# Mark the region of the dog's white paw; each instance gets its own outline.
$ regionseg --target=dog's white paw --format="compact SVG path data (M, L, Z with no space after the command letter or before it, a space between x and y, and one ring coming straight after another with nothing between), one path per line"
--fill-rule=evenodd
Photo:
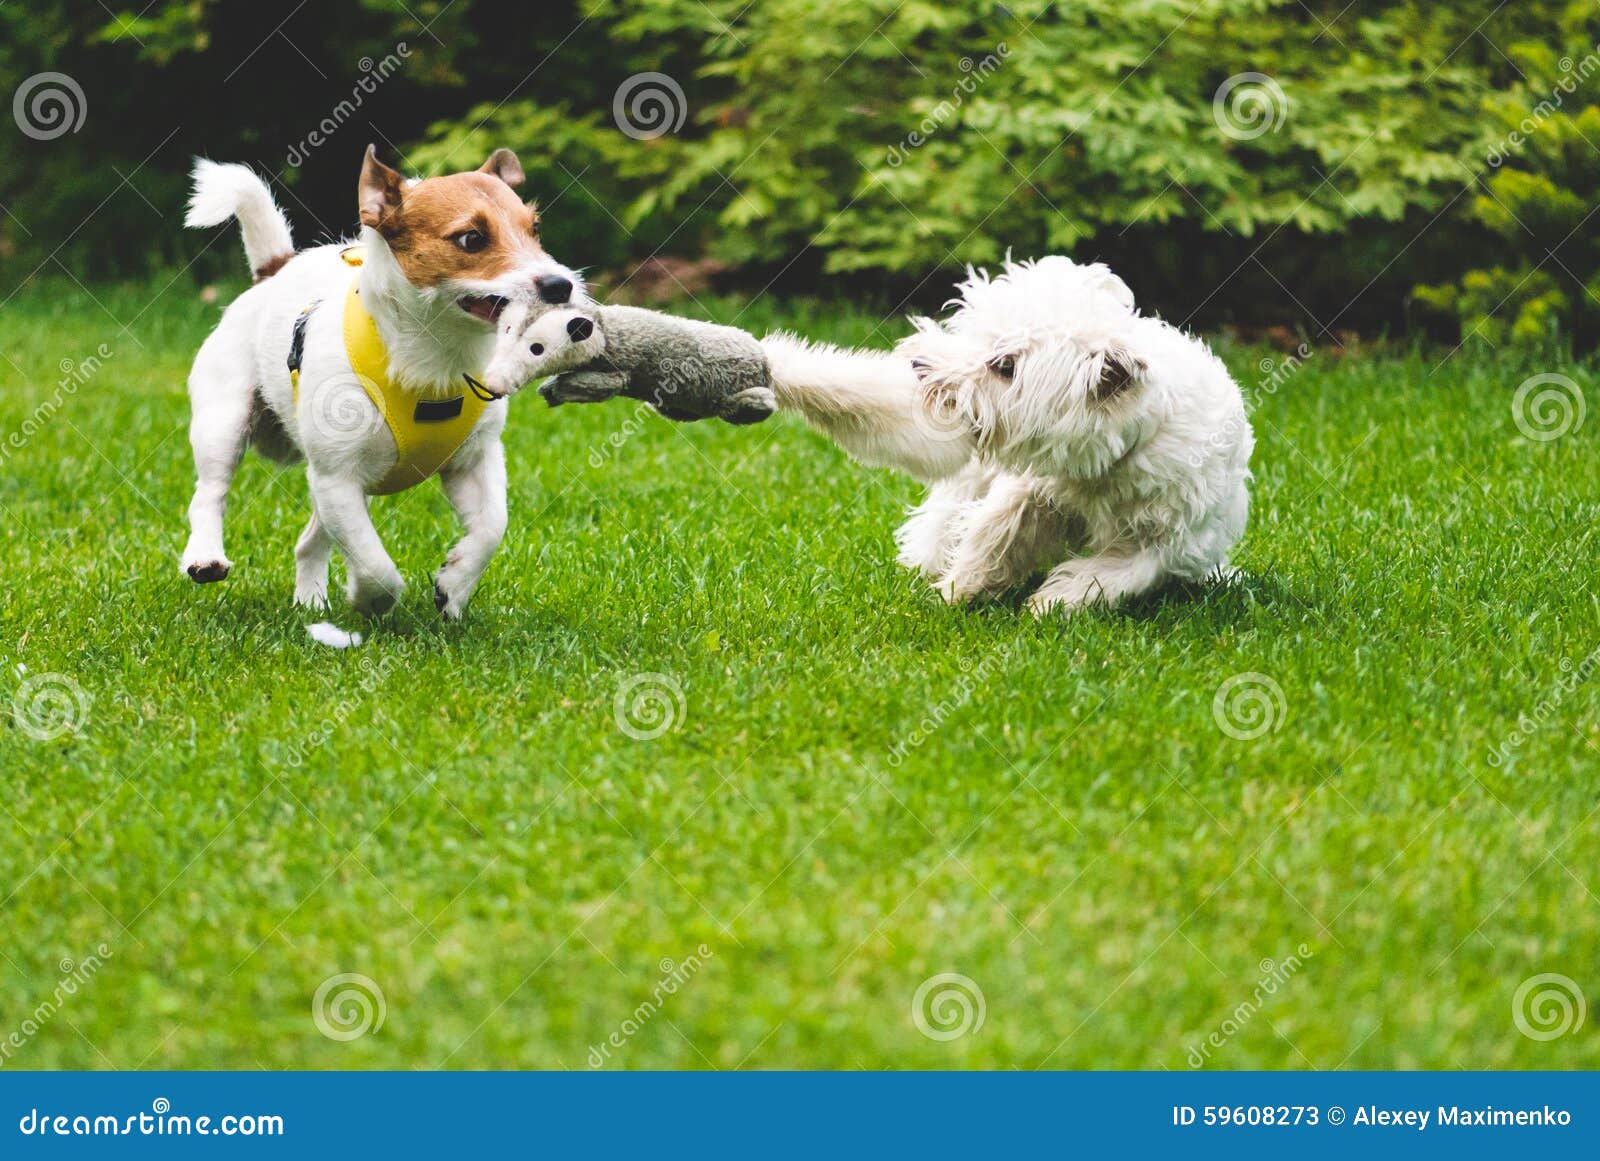
M202 553L191 555L186 553L181 564L183 572L195 583L202 584L218 582L226 578L232 569L232 562L220 553Z
M394 607L406 585L396 570L392 575L381 577L364 577L352 576L347 586L347 595L353 610L367 617L380 616Z
M315 611L326 611L329 607L329 600L325 581L320 585L297 585L293 598L296 606Z

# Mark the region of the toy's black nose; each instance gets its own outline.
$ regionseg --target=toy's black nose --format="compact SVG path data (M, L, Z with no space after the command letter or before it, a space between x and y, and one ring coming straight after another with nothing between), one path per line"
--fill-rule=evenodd
M594 331L594 323L588 318L580 316L571 319L567 324L566 330L571 340L575 342L581 342L590 338Z
M560 304L568 302L572 293L573 285L570 279L559 275L544 275L535 279L535 285L543 301L550 304Z

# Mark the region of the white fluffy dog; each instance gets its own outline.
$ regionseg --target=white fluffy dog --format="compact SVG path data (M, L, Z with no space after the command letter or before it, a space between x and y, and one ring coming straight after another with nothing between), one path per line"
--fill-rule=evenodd
M914 319L916 330L891 353L847 351L776 334L765 339L780 407L794 409L864 463L898 468L935 485L897 534L900 562L925 574L951 603L997 594L1045 567L1049 574L1027 603L1037 613L1121 602L1174 579L1197 581L1218 576L1246 524L1253 438L1237 383L1203 343L1157 319L1139 315L1129 288L1103 265L1082 265L1058 256L1006 265L998 278L970 271L947 320Z

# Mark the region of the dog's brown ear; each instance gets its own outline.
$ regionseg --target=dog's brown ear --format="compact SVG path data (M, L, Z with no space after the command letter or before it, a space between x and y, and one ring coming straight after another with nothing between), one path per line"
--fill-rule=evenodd
M403 180L401 174L378 161L375 145L368 145L358 185L358 209L362 224L375 228L381 228L384 221L398 209L401 202Z
M1144 361L1125 349L1112 347L1101 354L1101 369L1093 390L1094 398L1098 401L1110 400L1135 386L1146 374L1148 367Z
M480 172L497 177L511 187L515 188L525 180L525 173L518 159L513 151L507 148L499 148L494 151L479 169Z

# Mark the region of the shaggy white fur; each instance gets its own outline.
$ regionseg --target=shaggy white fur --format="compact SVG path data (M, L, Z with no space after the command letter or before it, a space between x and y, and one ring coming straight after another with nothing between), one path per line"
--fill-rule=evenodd
M1127 284L1105 267L1056 256L1005 265L998 277L970 270L946 320L913 319L915 330L890 353L840 350L780 334L764 339L780 407L794 409L864 463L899 468L934 485L897 534L900 563L922 572L953 603L996 594L1044 567L1050 571L1028 602L1034 612L1120 602L1172 580L1216 578L1246 526L1252 436L1239 387L1204 343L1157 319L1139 315Z

